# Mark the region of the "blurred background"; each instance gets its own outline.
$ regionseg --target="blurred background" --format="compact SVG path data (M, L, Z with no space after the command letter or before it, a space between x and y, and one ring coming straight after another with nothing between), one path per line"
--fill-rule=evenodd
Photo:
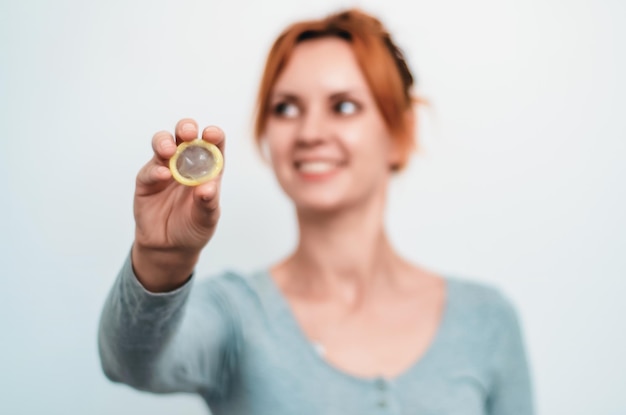
M283 0L225 2L211 0L86 2L75 0L1 0L0 5L0 321L0 414L208 414L203 402L195 396L146 394L107 381L99 366L96 337L100 309L133 240L132 198L135 174L151 155L150 139L157 130L172 129L179 118L192 116L203 126L217 124L227 132L227 163L222 196L223 215L217 234L201 258L197 274L206 277L226 269L249 271L265 267L288 253L296 237L292 209L252 145L252 114L257 85L268 48L284 26L297 19L316 17L356 5L379 16L395 36L418 77L419 93L431 101L430 107L420 110L420 148L407 171L395 178L388 209L388 224L395 246L410 259L443 273L495 284L513 300L522 319L540 414L626 414L626 301L626 122L626 2L619 0L556 0L322 1L298 2Z

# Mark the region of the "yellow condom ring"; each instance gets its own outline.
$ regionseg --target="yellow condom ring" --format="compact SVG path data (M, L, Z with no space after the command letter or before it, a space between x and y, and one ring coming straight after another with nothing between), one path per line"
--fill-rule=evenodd
M176 152L169 160L169 168L175 181L187 186L196 186L211 180L218 176L223 168L224 161L223 156L218 147L211 143L200 139L198 139L188 142L184 142L178 145Z

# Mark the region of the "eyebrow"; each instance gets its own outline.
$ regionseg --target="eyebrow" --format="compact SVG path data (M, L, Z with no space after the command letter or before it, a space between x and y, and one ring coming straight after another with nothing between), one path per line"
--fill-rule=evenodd
M292 102L296 102L300 100L297 95L289 93L285 93L279 92L278 93L274 93L270 95L270 100L273 101L279 99L280 99Z
M330 99L334 101L339 99L357 95L359 94L354 92L356 91L346 90L348 91L335 92L337 93L331 94Z
M273 101L278 99L282 99L291 102L300 102L301 100L297 95L292 93L286 92L278 92L271 95L271 100ZM341 91L333 93L329 96L329 100L334 101L343 98L355 95L358 95L357 91L351 90L344 90L346 91Z

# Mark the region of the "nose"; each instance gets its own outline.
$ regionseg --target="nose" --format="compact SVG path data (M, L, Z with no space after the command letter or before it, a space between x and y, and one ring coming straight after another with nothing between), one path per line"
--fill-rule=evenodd
M297 143L302 146L312 146L321 143L327 139L328 129L329 125L324 113L320 108L309 108L309 110L305 112L301 118L297 136Z

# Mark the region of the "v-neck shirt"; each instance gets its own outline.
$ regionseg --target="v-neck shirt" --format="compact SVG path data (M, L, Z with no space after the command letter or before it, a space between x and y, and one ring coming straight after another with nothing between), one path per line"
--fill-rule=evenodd
M347 373L329 363L305 335L285 298L267 270L250 273L227 272L196 281L196 276L175 291L155 294L144 289L135 276L128 257L110 293L102 313L99 335L100 355L104 371L111 380L126 383L136 388L159 393L180 392L199 393L215 415L287 415L352 414L453 415L529 415L534 413L531 384L523 339L517 314L510 301L495 287L449 276L445 277L445 300L442 317L434 337L421 357L400 374L391 378L381 376L361 377Z

